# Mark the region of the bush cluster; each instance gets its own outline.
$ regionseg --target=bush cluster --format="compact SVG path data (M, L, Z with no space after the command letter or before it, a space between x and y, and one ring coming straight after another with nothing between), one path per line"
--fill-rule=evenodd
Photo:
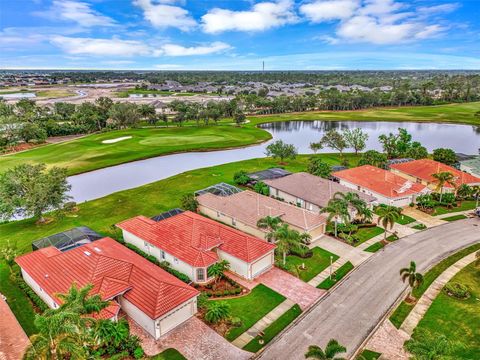
M450 296L460 299L465 299L471 296L467 286L463 284L453 282L451 283L447 283L444 288L444 291Z
M49 309L48 305L35 293L25 281L17 277L16 282L19 288L23 290L24 292L33 303L43 312Z

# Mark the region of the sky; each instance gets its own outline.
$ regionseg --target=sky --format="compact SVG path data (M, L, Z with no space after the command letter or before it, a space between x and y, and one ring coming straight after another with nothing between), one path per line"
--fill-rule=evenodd
M261 70L264 61L266 70L333 70L480 69L480 0L449 1L444 0L181 0L0 0L0 69L91 69L178 70Z

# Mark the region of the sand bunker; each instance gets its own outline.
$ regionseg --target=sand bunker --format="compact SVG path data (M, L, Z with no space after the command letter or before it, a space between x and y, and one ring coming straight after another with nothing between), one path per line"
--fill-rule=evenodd
M104 140L103 139L102 144L110 144L119 142L125 140L130 139L133 137L131 136L125 136L123 137L116 138L114 139Z

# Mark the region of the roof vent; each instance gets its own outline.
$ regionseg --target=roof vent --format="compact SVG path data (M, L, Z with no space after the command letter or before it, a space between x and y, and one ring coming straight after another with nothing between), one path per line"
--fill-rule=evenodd
M92 254L88 251L84 251L84 253L86 256L90 256Z
M97 252L100 253L101 251L101 249L97 247L92 248Z
M47 274L45 274L45 278L48 278L50 276Z

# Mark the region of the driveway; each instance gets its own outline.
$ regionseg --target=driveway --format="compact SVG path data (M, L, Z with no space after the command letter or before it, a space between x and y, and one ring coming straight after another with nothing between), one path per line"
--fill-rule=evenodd
M450 254L472 244L480 242L480 219L468 219L450 223L425 230L398 240L375 254L349 274L345 280L333 291L325 296L315 305L296 320L293 326L270 343L258 357L262 359L302 359L309 345L316 344L324 347L330 338L336 339L347 348L349 358L357 350L368 336L382 320L407 287L399 278L398 271L412 260L416 261L418 270L422 272Z

